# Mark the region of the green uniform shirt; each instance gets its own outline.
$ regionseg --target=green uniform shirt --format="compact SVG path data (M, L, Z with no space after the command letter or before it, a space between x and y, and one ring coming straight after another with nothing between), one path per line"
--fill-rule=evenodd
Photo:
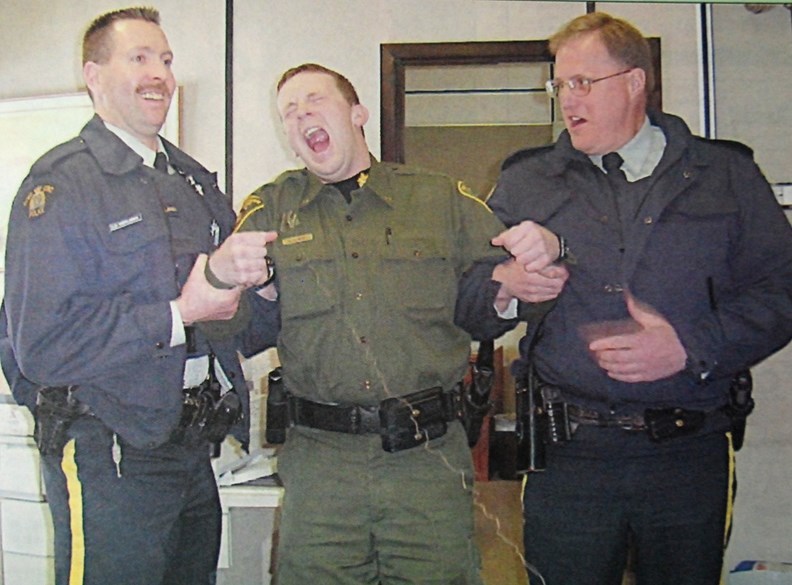
M505 228L484 203L447 176L374 160L365 185L354 191L349 205L335 187L323 184L307 170L288 171L247 198L240 216L238 230L278 230L278 240L267 247L276 267L283 324L277 346L286 386L292 393L315 401L375 405L385 398L437 386L449 389L466 374L471 337L453 323L458 278L476 259L505 253L488 242Z

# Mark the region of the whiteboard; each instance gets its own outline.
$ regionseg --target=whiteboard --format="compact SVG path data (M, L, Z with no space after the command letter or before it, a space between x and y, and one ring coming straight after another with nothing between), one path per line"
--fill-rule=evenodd
M33 163L51 148L76 136L94 114L92 104L86 92L0 100L0 276L3 272L5 259L5 238L10 207L17 191ZM179 145L179 117L180 91L175 91L167 119L161 134L175 144Z

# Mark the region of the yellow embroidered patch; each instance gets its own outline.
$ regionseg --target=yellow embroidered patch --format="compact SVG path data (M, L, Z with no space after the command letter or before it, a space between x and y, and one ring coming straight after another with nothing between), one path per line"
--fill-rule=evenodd
M255 194L250 194L244 201L241 208L233 229L233 232L237 232L247 219L256 211L263 208L264 204L259 196Z
M28 209L28 215L30 219L41 216L45 213L46 201L47 195L54 192L54 186L50 185L38 185L25 198L23 203Z
M480 204L484 207L491 212L490 208L488 206L485 201L475 195L469 187L462 181L457 181L457 189L459 193L463 196L475 201Z
M477 197L468 186L462 181L457 181L457 188L460 194L470 197Z

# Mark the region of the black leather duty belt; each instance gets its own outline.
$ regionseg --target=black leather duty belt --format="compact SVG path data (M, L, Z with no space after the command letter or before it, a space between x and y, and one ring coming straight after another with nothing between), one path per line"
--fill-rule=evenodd
M295 396L290 396L292 420L293 424L322 430L352 434L365 434L372 433L379 434L380 430L379 406L345 405L330 404L315 402Z
M575 423L582 425L602 427L617 428L630 431L645 431L647 427L643 415L625 415L621 416L606 414L591 410L585 409L573 404L567 405L570 420Z
M723 407L709 411L692 410L676 407L645 409L644 414L622 415L613 415L585 409L573 404L567 404L569 418L572 423L599 427L616 428L628 431L644 431L648 433L651 439L658 441L685 435L705 433L716 431L725 431L731 428L732 421L727 407Z
M289 395L289 408L291 424L322 430L352 434L382 434L385 427L393 426L390 417L394 405L402 410L406 410L420 423L424 417L437 421L450 422L460 417L457 407L459 396L458 390L442 391L438 389L411 394L398 398L391 398L376 406L349 405L314 402L294 395ZM404 424L413 428L416 421L409 421Z

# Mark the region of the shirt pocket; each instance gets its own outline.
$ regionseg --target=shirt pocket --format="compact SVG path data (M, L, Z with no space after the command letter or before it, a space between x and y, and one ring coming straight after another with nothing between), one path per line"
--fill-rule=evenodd
M142 275L150 274L154 268L163 264L172 265L167 227L162 223L161 218L154 217L144 211L131 211L126 213L108 214L101 217L101 222L97 227L102 243L101 267L96 267L102 271L102 280L108 283L127 282L132 289Z
M450 309L455 304L457 279L448 243L437 239L417 236L400 240L394 239L385 249L382 260L381 294L392 300L395 304L409 310L413 316L418 318L435 316L437 311Z
M739 210L737 204L732 198L724 196L717 197L708 192L700 192L679 198L666 208L660 216L652 234L651 243L655 261L666 267L684 267L690 270L707 274L728 262L728 257L738 234L739 218Z
M316 240L287 245L277 244L269 249L272 256L277 274L282 317L286 319L312 317L332 311L336 305L339 278L336 260L330 252Z

